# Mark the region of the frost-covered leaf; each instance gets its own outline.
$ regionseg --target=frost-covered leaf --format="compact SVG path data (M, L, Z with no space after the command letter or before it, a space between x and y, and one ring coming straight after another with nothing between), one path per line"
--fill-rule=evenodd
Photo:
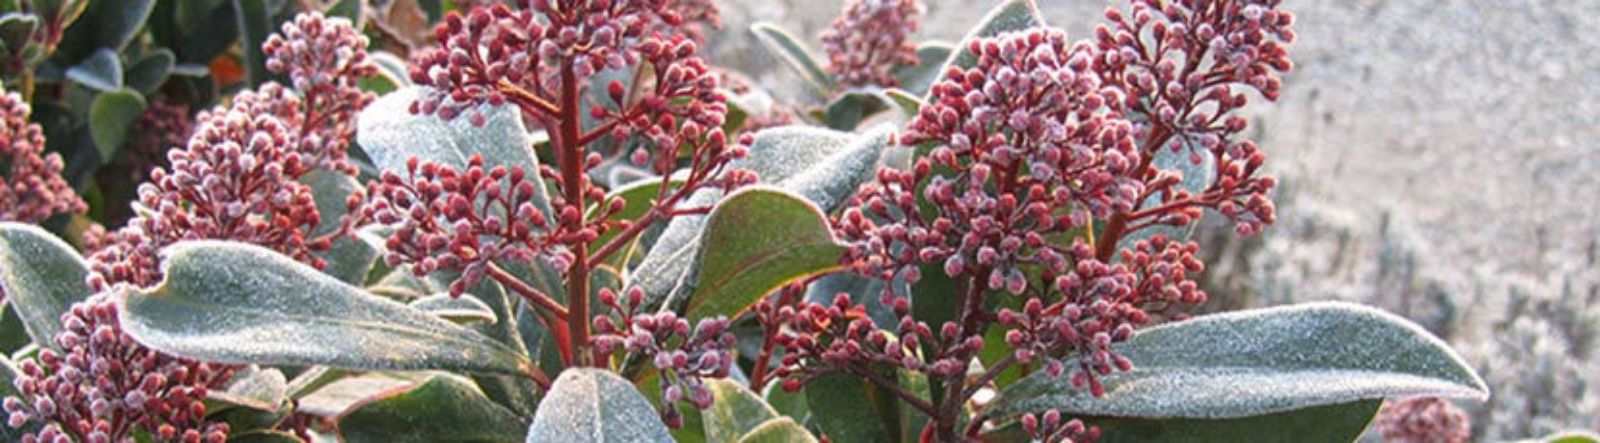
M1257 416L1314 407L1405 396L1434 396L1482 400L1489 394L1481 379L1443 342L1405 319L1368 307L1345 303L1312 303L1303 305L1213 315L1147 329L1116 348L1135 363L1133 371L1101 377L1107 394L1098 399L1081 389L1074 389L1067 378L1052 378L1041 371L1006 389L989 411L998 417L1058 408L1067 415L1170 419L1228 419Z
M753 429L738 440L739 443L815 443L817 440L801 426L789 417L779 417L765 422Z
M255 430L230 434L227 440L228 443L301 443L304 441L291 432L257 429Z
M538 170L537 161L531 148L531 135L523 125L520 113L511 103L496 107L485 104L463 111L463 116L450 120L445 120L435 115L410 113L410 105L428 89L420 85L401 89L383 96L366 107L358 116L357 140L362 149L380 170L405 174L407 160L412 157L433 161L456 168L465 168L473 154L482 154L487 169L495 166L520 167L532 175ZM466 115L480 112L484 118L483 126L475 126ZM540 209L549 210L546 202ZM537 195L544 195L542 188Z
M977 57L965 50L974 39L994 36L1007 32L1045 26L1044 19L1038 8L1035 0L1006 0L992 9L968 33L954 48L958 49L947 62L935 71L935 75L942 75L951 65L969 69L977 63Z
M355 405L338 420L340 435L345 442L419 443L442 442L521 442L527 425L527 421L487 399L468 382L452 376L437 375L410 389L392 390Z
M274 6L281 7L282 3L256 0L232 0L242 57L241 61L245 68L248 84L253 87L259 86L267 81L272 74L265 68L266 58L262 45L275 30L273 24Z
M251 365L242 370L237 371L233 379L225 389L208 391L208 398L261 411L277 412L287 399L287 378L280 370L273 368L261 368L255 365Z
M92 140L102 161L109 163L129 133L134 122L148 105L142 96L136 91L122 89L102 93L96 96L91 103L89 114L89 120Z
M34 343L59 350L54 339L61 329L60 316L68 311L73 304L87 298L92 292L86 281L88 270L87 263L65 242L37 226L10 222L0 222L0 286Z
M622 211L610 217L611 220L622 220L633 221L642 218L652 207L652 201L657 197L662 186L662 181L658 179L644 179L623 185L607 194L606 200L619 199L627 203ZM633 239L634 244L625 246L614 255L607 262L615 266L625 262L633 250L645 235L641 235ZM620 230L613 229L599 236L592 242L593 250L607 245L620 234ZM681 184L682 180L672 180L672 184L674 188Z
M921 96L927 93L930 87L944 72L945 64L955 49L951 44L943 42L927 42L919 45L916 49L918 64L910 66L903 66L895 68L890 74L900 83L900 88L917 96Z
M692 320L720 316L735 317L768 293L793 281L837 269L846 249L834 241L825 215L813 204L797 196L773 188L757 187L738 191L724 199L711 213L701 241L700 268L695 291L690 297L686 312Z
M712 392L713 400L711 407L701 412L704 434L708 442L734 442L764 423L777 418L777 413L760 398L741 384L730 379L713 379L706 382L706 387Z
M166 280L159 286L132 294L121 305L123 322L128 333L147 346L168 353L206 361L274 365L321 365L360 370L409 370L440 369L520 375L532 367L527 358L489 337L388 299L373 296L275 252L257 246L231 242L190 241L166 248Z
M463 294L457 297L453 297L447 293L440 293L421 298L410 302L410 306L417 309L457 323L495 323L497 319L496 315L486 303L471 294Z
M1263 415L1226 419L1173 419L1159 420L1128 418L1087 418L1085 423L1101 428L1100 443L1163 441L1182 441L1194 443L1223 443L1239 441L1240 437L1248 435L1251 442L1340 442L1355 441L1363 432L1381 405L1381 400L1363 400L1347 403L1317 406Z
M356 285L365 284L368 275L375 266L382 251L383 240L377 233L367 230L359 230L351 235L335 238L329 250L316 253L327 262L322 272L336 277L345 282ZM349 196L362 190L361 184L347 174L319 169L301 177L300 181L311 188L313 199L321 219L311 234L318 237L335 233L341 226L341 217L347 213L346 201Z
M305 389L306 393L295 397L297 401L296 412L324 418L335 418L350 410L354 406L368 399L386 392L394 392L403 391L415 385L415 381L399 377L397 373L381 372L372 372L354 376L347 376L348 374L329 374L330 380L316 380L312 382L321 385ZM295 391L293 382L290 391Z
M757 133L748 157L733 166L756 172L761 182L804 197L826 212L831 212L852 195L860 184L872 178L883 152L893 138L887 128L877 128L869 135L858 135L810 127L791 126L771 129ZM679 299L693 290L693 275L698 263L693 259L699 255L700 241L707 219L701 215L674 218L633 273L633 283L645 290L649 306L658 306L669 299ZM718 190L699 191L689 199L687 206L713 205L724 196Z
M898 441L898 399L853 374L833 373L816 378L807 384L804 389L815 425L830 441L843 443L864 442L883 442Z
M798 38L772 23L766 22L759 22L751 25L750 29L760 43L767 48L768 52L782 61L791 68L820 96L828 96L836 86L833 77L826 72L817 58Z
M627 381L605 370L586 368L573 368L562 372L541 405L524 440L529 443L548 442L617 442L672 442L672 437L647 399Z

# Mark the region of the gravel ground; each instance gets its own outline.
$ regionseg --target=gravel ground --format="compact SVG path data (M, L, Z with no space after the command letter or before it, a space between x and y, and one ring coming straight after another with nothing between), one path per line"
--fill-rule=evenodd
M1257 136L1285 186L1278 196L1283 221L1260 238L1236 242L1220 235L1206 244L1213 254L1210 286L1220 306L1235 307L1340 298L1374 303L1410 316L1452 341L1494 386L1495 398L1486 406L1474 407L1476 437L1487 440L1520 438L1571 427L1600 428L1600 263L1600 127L1593 116L1600 114L1600 32L1600 0L1285 0L1286 8L1297 13L1296 70L1287 77L1282 102L1256 108ZM719 62L743 67L774 91L795 78L771 60L751 52L741 31L753 20L773 20L802 36L814 37L838 11L837 0L724 0L727 28L713 49ZM955 41L992 1L924 0L929 6L923 38ZM1108 2L1104 0L1040 0L1049 21L1076 36L1086 36Z

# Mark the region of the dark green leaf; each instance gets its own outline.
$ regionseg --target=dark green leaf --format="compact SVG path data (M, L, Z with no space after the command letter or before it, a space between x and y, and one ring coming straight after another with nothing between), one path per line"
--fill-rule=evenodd
M243 51L243 65L245 69L248 86L255 87L267 81L272 74L265 67L266 59L262 46L272 33L273 13L271 2L267 0L232 0L233 8L236 12L237 26L239 33L239 44Z
M129 44L143 27L156 1L152 0L123 0L112 2L103 1L89 2L93 7L90 24L96 36L95 47L108 48L115 52L119 52Z
M0 16L0 47L12 54L21 54L30 43L30 38L39 22L38 18L29 14L11 12Z
M481 334L387 299L376 297L279 254L257 246L231 242L191 241L167 247L167 278L160 286L130 295L122 305L123 322L128 333L147 346L168 353L212 362L280 365L321 365L360 370L409 370L440 369L520 375L532 368L526 357Z
M526 421L486 398L469 383L453 376L437 375L411 389L382 395L357 405L339 419L340 436L347 442L418 443L445 442L521 442L527 426Z
M1174 419L1160 420L1117 418L1088 418L1085 423L1100 427L1102 434L1098 442L1114 443L1119 442L1180 441L1201 443L1206 442L1235 442L1247 434L1251 442L1348 442L1357 440L1383 402L1379 400L1364 400L1347 403L1318 406L1264 415L1220 420L1196 419Z
M92 292L85 280L89 272L86 262L68 244L37 226L8 222L0 222L0 276L0 284L4 289L8 303L17 313L35 344L59 350L54 339L61 329L60 318L75 303L86 299Z
M1007 416L1057 407L1068 415L1157 418L1229 419L1264 415L1312 407L1407 396L1435 396L1484 400L1489 394L1481 379L1443 342L1407 320L1370 307L1344 303L1313 303L1302 305L1212 315L1143 330L1116 348L1134 363L1134 371L1101 377L1107 392L1101 399L1073 387L1067 380L1039 372L1006 389L989 410L992 415Z
M551 388L533 421L525 440L530 443L549 442L672 442L670 434L647 399L627 381L605 370L585 368L574 368L563 371Z
M815 424L830 441L840 443L897 441L898 417L896 398L852 374L834 373L816 378L806 385L804 389Z
M128 87L143 94L150 94L156 91L165 81L175 65L176 57L171 51L164 48L159 48L149 53L129 68L125 74Z
M326 8L325 14L331 17L342 17L351 21L356 29L362 29L364 24L364 0L337 0Z
M291 432L270 430L257 430L228 435L227 443L302 443L303 441Z
M846 249L834 241L825 215L813 204L797 196L775 189L758 187L738 191L720 202L710 215L701 241L700 268L695 292L691 295L687 311L690 318L735 317L768 293L793 281L837 269Z
M136 91L124 90L105 92L95 97L90 109L89 122L95 146L103 161L109 162L123 143L135 122L147 105L142 95Z
M772 23L760 22L751 25L750 29L773 56L777 57L790 67L820 96L829 96L836 86L833 77L827 73L812 52L799 39Z
M71 80L90 89L102 92L115 92L123 88L123 68L116 52L108 49L100 49L78 64L73 66L66 71L66 77Z

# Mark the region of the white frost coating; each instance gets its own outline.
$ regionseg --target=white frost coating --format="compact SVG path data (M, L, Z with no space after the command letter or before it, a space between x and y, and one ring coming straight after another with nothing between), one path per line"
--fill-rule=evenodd
M224 391L208 391L209 398L268 412L277 412L284 403L287 393L287 380L285 375L277 369L272 368L262 369L254 364L236 372L233 379Z
M1046 26L1035 0L1010 0L993 8L986 16L982 18L969 34L962 38L950 60L938 72L944 72L951 66L969 68L976 64L977 58L966 50L970 42L978 38L991 37L1002 33L1037 27Z
M37 226L11 222L0 222L0 291L15 309L27 332L34 342L50 348L58 348L54 339L61 329L60 318L73 304L86 298L92 293L85 280L89 270L86 263L66 242Z
M394 301L372 295L268 249L241 243L216 241L188 241L165 248L166 280L158 287L133 293L119 303L125 330L138 341L156 350L206 361L245 364L323 365L356 370L407 370L448 369L518 375L531 363L524 357L491 338Z
M446 293L438 293L409 302L409 306L445 319L460 322L478 322L493 324L497 322L497 317L494 311L482 300L470 293L454 297Z
M593 442L597 443L672 442L672 437L647 399L627 381L607 371L589 368L567 369L558 377L538 409L525 440L530 443L558 442L569 443Z
M1238 418L1362 400L1422 395L1485 400L1489 394L1482 380L1447 345L1410 321L1374 308L1347 303L1325 302L1206 316L1143 330L1116 348L1133 361L1135 370L1103 377L1107 395L1097 399L1084 390L1071 387L1069 376L1052 378L1041 371L1006 390L991 411L997 415L1007 416L1056 408L1069 415L1162 418Z

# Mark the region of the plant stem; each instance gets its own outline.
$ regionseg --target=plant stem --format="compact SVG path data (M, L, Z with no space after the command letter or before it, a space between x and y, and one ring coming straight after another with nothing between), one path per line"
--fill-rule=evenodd
M489 276L535 305L550 312L562 320L568 319L569 311L547 295L517 278L497 265L490 263L487 271Z
M1095 253L1097 259L1103 262L1109 261L1115 253L1117 245L1126 233L1131 214L1127 212L1118 212L1111 217L1098 240ZM1142 175L1148 171L1155 155L1160 148L1166 144L1172 133L1165 126L1155 125L1149 135L1140 147L1142 157L1138 172ZM1134 201L1135 210L1143 203Z
M959 441L955 429L958 416L968 396L964 396L966 377L966 361L958 374L946 387L946 392L933 419L937 422L937 435L940 442L952 442ZM961 346L963 338L970 336L981 328L983 284L979 276L987 275L989 270L980 268L967 279L967 289L963 294L960 316L961 324L961 333L957 334L955 346Z
M558 134L559 151L558 161L560 165L565 202L570 208L585 208L585 167L584 150L581 144L580 111L578 80L571 60L561 63L561 99ZM576 366L589 366L595 364L595 360L589 351L589 282L588 245L584 242L576 242L571 249L574 259L567 273L567 306L570 314L565 317L571 333L569 344L574 352ZM567 228L573 232L579 232L584 229L586 217L579 210L579 215Z

